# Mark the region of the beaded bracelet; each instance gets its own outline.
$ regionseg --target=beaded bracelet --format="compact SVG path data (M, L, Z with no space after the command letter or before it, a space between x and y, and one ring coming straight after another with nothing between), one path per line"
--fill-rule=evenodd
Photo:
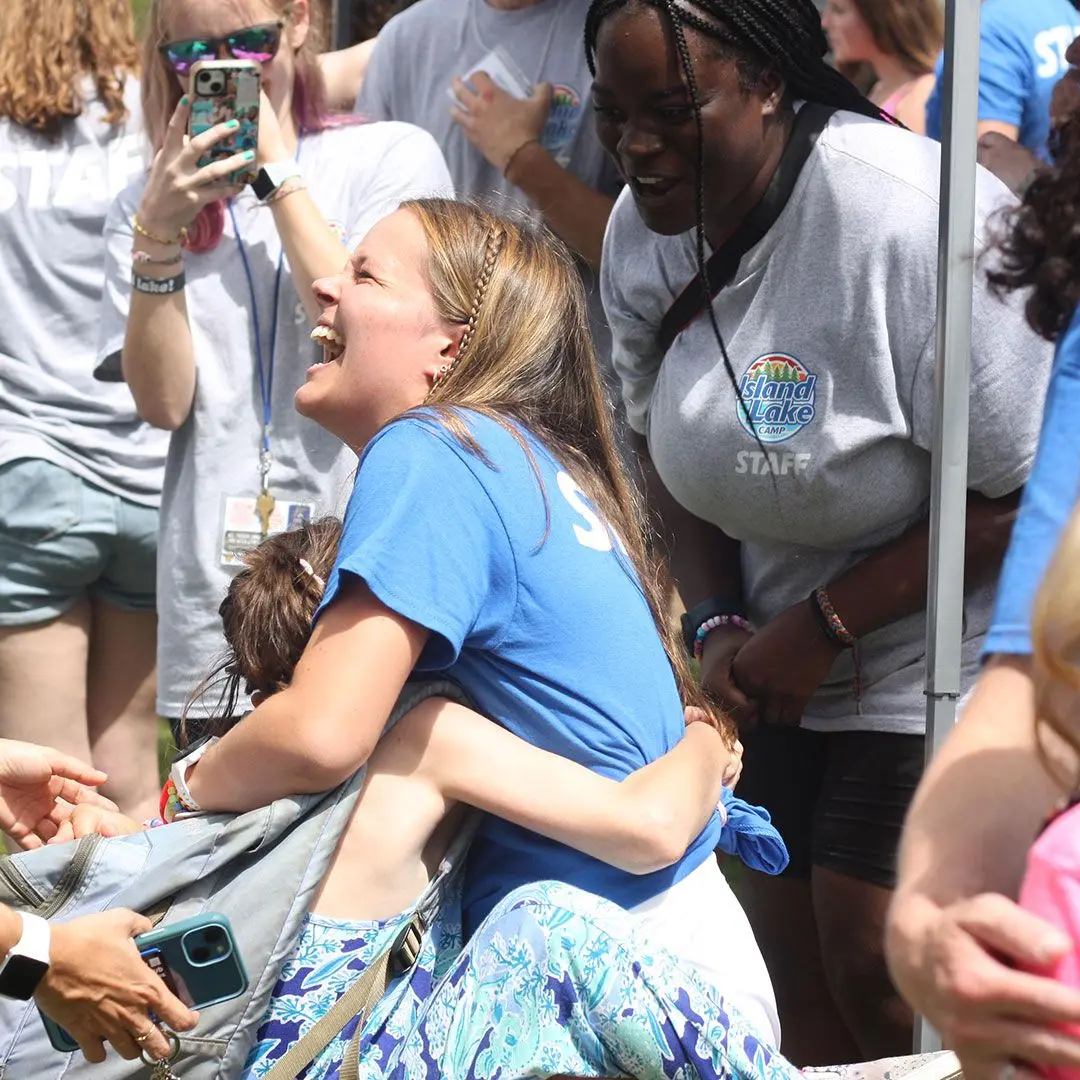
M288 178L263 200L263 205L270 205L294 193L302 190L306 190L307 186L301 177L297 176Z
M702 656L705 640L712 631L726 625L734 626L748 633L753 633L751 624L744 618L738 615L717 615L705 620L696 630L693 650L695 659L700 660Z
M812 592L810 599L818 613L828 636L833 640L847 648L854 648L857 644L857 638L849 631L836 611L825 588L820 586Z
M144 251L136 249L132 251L132 259L134 263L139 264L158 266L170 266L180 264L183 259L183 253L178 251L173 255L163 258L157 258Z
M145 228L139 220L138 216L136 213L132 218L132 226L135 232L154 242L164 246L174 246L179 244L187 237L187 227L182 227L178 236L174 238L164 238Z

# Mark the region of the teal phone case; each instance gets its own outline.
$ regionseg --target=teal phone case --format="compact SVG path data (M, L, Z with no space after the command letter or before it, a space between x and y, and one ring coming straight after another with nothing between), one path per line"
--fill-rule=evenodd
M203 1009L239 996L248 988L248 978L236 946L230 923L224 915L205 913L136 937L135 943L144 960L163 980L176 997L193 1009ZM43 1014L42 1018L53 1046L64 1052L77 1051L78 1045L64 1029Z

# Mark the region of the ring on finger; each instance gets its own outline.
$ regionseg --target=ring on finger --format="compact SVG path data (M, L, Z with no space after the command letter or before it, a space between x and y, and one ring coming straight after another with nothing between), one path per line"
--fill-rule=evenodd
M149 1039L150 1039L155 1032L159 1030L155 1024L150 1023L149 1027L141 1034L133 1036L135 1042L141 1046ZM1002 1077L1002 1080L1009 1080L1009 1078Z
M167 1054L160 1058L150 1057L144 1047L141 1052L141 1061L150 1066L154 1066L164 1062L168 1064L176 1060L180 1053L180 1041L176 1033L168 1029L158 1029L169 1044L169 1049Z

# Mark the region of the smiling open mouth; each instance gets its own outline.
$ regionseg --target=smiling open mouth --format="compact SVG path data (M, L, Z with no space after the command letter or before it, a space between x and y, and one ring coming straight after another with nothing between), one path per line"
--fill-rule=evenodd
M661 197L667 194L682 181L677 177L669 177L642 175L629 177L629 182L635 196L643 198Z
M323 347L323 358L321 363L329 363L337 360L343 354L345 346L345 339L332 327L318 323L310 333L310 339Z

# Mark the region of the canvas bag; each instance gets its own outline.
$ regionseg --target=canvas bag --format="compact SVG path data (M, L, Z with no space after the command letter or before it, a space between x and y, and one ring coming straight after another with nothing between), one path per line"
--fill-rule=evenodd
M239 1074L255 1038L283 964L295 948L304 916L351 814L367 771L363 769L329 793L288 798L243 814L207 814L129 836L105 839L94 836L69 844L44 847L0 859L0 902L60 921L121 906L145 913L164 911L162 926L205 912L223 913L229 920L250 981L246 993L235 999L201 1011L197 1029L180 1037L181 1052L172 1069L185 1080L231 1080ZM0 998L0 1080L149 1080L151 1068L139 1061L125 1061L112 1051L101 1065L88 1064L80 1053L64 1054L51 1047L34 1003ZM462 690L446 680L406 684L387 727L428 697L443 697L470 705ZM449 863L430 893L445 887L452 869Z

